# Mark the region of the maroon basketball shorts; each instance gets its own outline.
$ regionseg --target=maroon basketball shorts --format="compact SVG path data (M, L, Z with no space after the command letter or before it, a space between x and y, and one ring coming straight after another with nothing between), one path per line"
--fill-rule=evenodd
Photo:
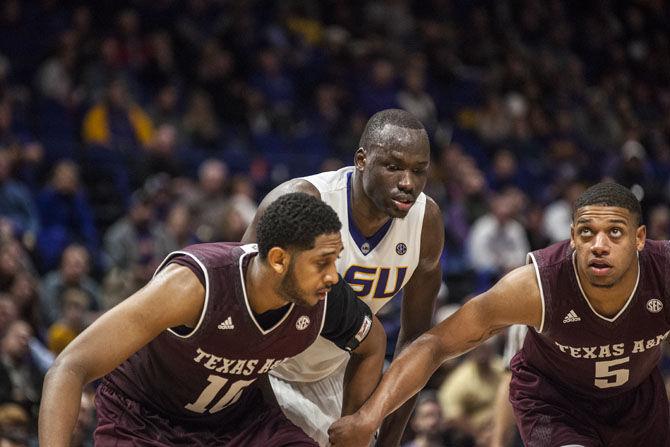
M578 445L586 447L670 447L670 424L667 398L662 378L658 369L637 388L609 398L599 398L580 396L556 383L551 382L523 363L518 354L512 361L512 380L510 386L510 398L522 439L527 447L558 447L568 445Z
M166 446L186 445L190 446L271 447L318 447L317 443L307 436L301 429L290 422L283 414L279 408L264 404L261 399L254 408L241 408L236 412L235 423L226 425L223 421L215 427L175 423L127 397L108 384L103 383L98 389L96 397L96 405L98 424L94 434L95 446Z

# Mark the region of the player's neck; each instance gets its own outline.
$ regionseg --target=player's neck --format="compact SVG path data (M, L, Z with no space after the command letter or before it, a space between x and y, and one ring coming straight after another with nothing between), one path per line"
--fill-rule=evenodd
M357 176L358 172L355 172L352 181L351 196L351 203L352 217L357 228L365 237L369 237L375 234L390 218L387 214L379 210L371 199L366 195L361 182Z
M628 301L636 286L639 266L636 262L622 278L619 282L610 288L596 287L591 284L580 276L580 280L586 297L593 308L601 315L610 318L618 314Z
M254 256L250 261L244 277L246 291L250 306L252 311L257 314L261 314L269 310L276 309L288 304L276 291L278 281L269 267L261 260L259 256Z

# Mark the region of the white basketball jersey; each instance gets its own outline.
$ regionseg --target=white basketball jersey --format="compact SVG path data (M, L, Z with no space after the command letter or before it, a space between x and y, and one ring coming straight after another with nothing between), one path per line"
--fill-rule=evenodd
M344 248L336 264L338 272L351 286L358 296L376 313L386 303L393 298L410 279L419 261L422 229L426 199L425 194L421 193L405 218L392 218L374 235L368 238L364 237L356 227L351 214L351 184L354 168L346 167L337 171L327 172L303 178L311 183L319 190L322 200L336 211L342 224L341 236ZM322 337L319 338L306 350L272 370L272 374L288 381L309 382L319 380L331 374L345 361L349 359L349 354L339 349L336 345Z

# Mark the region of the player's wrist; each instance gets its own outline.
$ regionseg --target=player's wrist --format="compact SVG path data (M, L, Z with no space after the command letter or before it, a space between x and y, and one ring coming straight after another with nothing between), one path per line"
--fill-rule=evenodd
M382 416L370 411L367 408L363 407L354 415L360 428L371 434L376 432L382 424L383 420Z

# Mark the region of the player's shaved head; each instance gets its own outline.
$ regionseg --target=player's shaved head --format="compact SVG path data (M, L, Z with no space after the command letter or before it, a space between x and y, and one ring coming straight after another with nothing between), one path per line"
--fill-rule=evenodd
M410 113L406 111L398 109L388 109L376 113L368 121L360 139L359 146L367 151L380 147L392 148L396 149L405 146L403 134L406 130L421 131L425 137L427 144L428 140L424 127L420 121Z

